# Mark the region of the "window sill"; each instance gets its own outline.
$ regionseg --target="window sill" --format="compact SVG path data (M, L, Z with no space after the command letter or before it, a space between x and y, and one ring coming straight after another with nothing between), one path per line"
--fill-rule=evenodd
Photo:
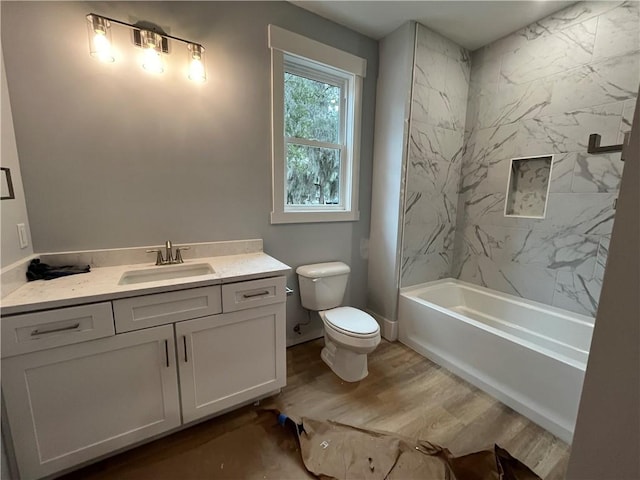
M271 224L302 223L340 222L345 221L359 221L359 211L306 211L299 212L271 212Z

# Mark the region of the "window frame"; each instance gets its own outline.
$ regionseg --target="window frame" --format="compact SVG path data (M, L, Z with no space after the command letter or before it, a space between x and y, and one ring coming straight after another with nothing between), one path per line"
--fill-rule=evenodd
M272 192L273 206L271 214L271 224L352 221L359 220L358 200L359 182L359 162L362 84L366 71L366 60L338 49L323 44L269 24L269 46L271 50L271 69L272 73L271 92L272 127ZM287 189L286 178L286 148L288 143L317 147L336 148L336 144L288 137L284 133L284 78L285 72L332 84L338 79L342 82L340 140L340 205L287 205L286 200Z

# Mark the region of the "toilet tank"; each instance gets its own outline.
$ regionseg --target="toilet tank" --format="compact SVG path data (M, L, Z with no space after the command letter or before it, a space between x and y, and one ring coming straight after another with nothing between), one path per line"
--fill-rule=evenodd
M347 264L340 262L328 262L301 266L297 268L302 306L309 310L318 311L325 310L341 306L345 292L350 269Z

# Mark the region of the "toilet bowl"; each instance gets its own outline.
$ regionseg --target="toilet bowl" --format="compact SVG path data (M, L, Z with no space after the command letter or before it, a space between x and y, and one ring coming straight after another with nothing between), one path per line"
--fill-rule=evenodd
M339 307L334 309L319 312L324 326L324 333L325 345L321 353L321 358L332 370L340 378L348 382L357 382L368 376L367 355L376 349L381 340L379 325L371 316L360 310L350 307Z
M348 382L356 382L368 376L367 355L375 349L381 340L379 326L373 317L357 308L341 306L346 289L348 276L350 270L349 266L341 262L328 262L297 267L302 306L309 310L318 312L323 322L324 330L325 346L322 350L321 357L337 376Z

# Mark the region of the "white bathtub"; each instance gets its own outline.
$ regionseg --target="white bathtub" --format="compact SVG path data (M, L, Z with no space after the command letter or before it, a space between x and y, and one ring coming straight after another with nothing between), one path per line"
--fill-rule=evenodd
M401 289L398 316L399 341L478 387L538 424L568 443L572 440L593 329L593 318L549 306L453 279L446 279Z

